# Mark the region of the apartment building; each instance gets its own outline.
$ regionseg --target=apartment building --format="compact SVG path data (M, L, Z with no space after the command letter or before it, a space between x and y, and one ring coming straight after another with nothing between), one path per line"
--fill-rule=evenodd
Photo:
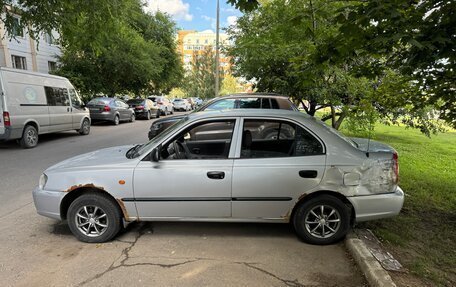
M48 73L53 70L56 69L58 60L57 57L61 55L61 50L56 40L60 36L54 31L48 33L42 34L39 39L35 40L31 38L26 29L21 29L19 26L20 17L18 16L14 18L17 23L16 27L10 32L16 37L11 39L11 38L4 26L0 23L0 34L3 36L0 40L0 66L5 67L20 69L44 73Z
M199 32L194 30L180 30L177 35L178 51L180 53L184 67L187 71L191 69L191 64L193 60L195 55L201 54L204 50L210 47L215 51L216 41L216 34L211 30ZM220 54L220 66L224 71L225 73L229 73L230 69L230 58L221 51ZM229 45L228 35L220 33L219 38L219 42L222 51L223 47Z

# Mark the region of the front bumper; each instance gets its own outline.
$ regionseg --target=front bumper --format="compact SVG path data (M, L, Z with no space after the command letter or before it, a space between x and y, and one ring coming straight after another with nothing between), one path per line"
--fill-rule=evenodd
M66 194L65 192L57 191L49 191L41 189L37 186L33 191L33 198L36 209L38 214L58 220L62 220L60 212L60 208L62 200Z
M394 193L360 196L346 197L350 201L354 208L357 222L379 219L383 218L392 217L398 215L403 206L404 200L404 193L402 189L398 186Z

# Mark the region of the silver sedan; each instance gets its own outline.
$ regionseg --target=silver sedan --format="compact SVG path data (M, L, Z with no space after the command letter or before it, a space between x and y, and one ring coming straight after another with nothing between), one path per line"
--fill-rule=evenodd
M390 217L398 214L403 206L404 194L398 185L398 157L394 149L378 142L346 138L316 119L295 111L275 110L232 110L190 114L147 143L141 145L107 148L68 159L45 170L33 194L36 208L39 214L61 220L67 220L71 230L78 239L85 242L104 242L113 239L122 227L133 221L195 221L292 223L299 238L313 244L331 244L344 237L354 222Z

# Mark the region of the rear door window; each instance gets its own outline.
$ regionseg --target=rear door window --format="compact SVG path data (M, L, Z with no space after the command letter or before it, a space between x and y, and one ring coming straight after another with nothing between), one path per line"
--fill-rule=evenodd
M284 121L256 119L254 120L246 119L244 123L242 138L241 153L241 158L261 158L286 157L307 156L324 154L324 150L320 141L302 127L294 123Z
M238 103L240 109L260 109L261 107L261 99L259 98L243 98L238 100L239 105Z

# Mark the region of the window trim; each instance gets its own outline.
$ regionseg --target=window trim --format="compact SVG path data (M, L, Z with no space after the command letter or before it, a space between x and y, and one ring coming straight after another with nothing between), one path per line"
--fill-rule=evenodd
M20 70L28 70L27 65L27 57L13 54L11 54L12 68ZM21 60L21 66L23 66L24 67L18 68L16 65L15 57Z
M235 155L234 159L241 160L247 160L270 159L274 159L295 158L301 158L313 156L327 155L327 149L325 144L321 138L314 132L305 126L301 123L293 119L286 118L280 117L256 116L247 116L245 117L241 117L240 122L240 126L238 132L238 138L236 146ZM292 156L280 157L276 157L254 158L241 158L242 140L242 136L244 124L244 120L263 120L278 121L282 121L295 124L302 128L310 134L319 141L323 148L323 152L321 154L313 155Z

